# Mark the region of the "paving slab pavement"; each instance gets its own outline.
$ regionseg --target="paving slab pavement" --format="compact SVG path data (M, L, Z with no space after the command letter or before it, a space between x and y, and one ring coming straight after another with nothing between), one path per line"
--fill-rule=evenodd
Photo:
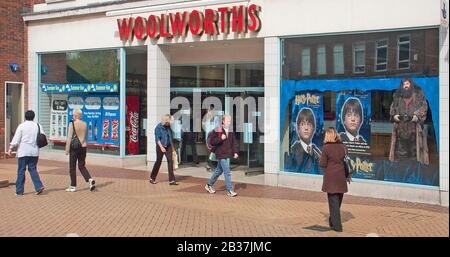
M28 174L25 187L25 196L14 196L15 185L0 189L0 236L38 236L53 237L78 236L82 237L99 236L133 236L230 237L244 236L279 237L293 236L298 237L359 237L372 236L389 237L422 236L449 236L449 214L447 207L344 195L342 214L344 232L340 233L327 229L328 207L325 193L267 186L241 182L236 182L235 186L238 197L233 198L227 197L223 181L218 181L216 194L208 194L203 187L207 179L180 175L181 171L176 171L179 186L169 186L167 174L161 173L158 177L158 184L154 185L148 182L148 171L91 166L87 166L97 182L97 189L90 193L88 185L78 176L78 191L73 193L64 191L69 183L67 163L54 161L40 160L38 166L41 178L46 189L42 195L36 196ZM16 159L0 160L0 177L8 180L13 183L16 177Z

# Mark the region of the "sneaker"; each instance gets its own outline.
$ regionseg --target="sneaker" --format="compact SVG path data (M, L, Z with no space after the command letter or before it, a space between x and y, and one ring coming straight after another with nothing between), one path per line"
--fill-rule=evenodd
M89 179L90 191L93 191L95 188L95 180L92 178Z
M64 191L69 192L75 192L76 191L76 187L70 186Z
M204 188L207 190L205 191L207 191L211 194L212 194L216 193L215 189L211 186L207 184L206 184Z
M37 191L36 191L35 195L39 195L44 191L44 187L41 188Z
M232 191L228 191L227 194L228 196L233 197L237 196L237 193L231 190Z
M15 196L23 196L25 194L21 193L22 194L15 193Z
M179 184L175 181L173 181L169 183L169 185L174 186L178 185Z
M154 180L150 178L149 181L151 184L156 184L158 183Z

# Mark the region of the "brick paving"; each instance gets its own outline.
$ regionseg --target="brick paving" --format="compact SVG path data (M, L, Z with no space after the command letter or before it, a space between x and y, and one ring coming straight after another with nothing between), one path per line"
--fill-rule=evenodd
M147 180L149 173L144 171L94 166L88 168L97 181L97 191L90 192L86 183L79 176L77 193L64 192L70 181L67 172L67 163L51 161L39 160L38 169L46 189L41 196L34 195L33 187L28 174L25 189L25 195L20 197L14 195L15 185L0 189L0 236L65 236L72 233L81 236L187 236L213 237L222 236L265 236L282 237L287 236L316 237L365 236L372 233L385 237L412 236L449 236L449 215L448 208L439 206L370 198L350 196L346 195L342 207L343 233L338 233L327 229L328 206L325 193L241 183L235 184L238 197L234 198L227 197L223 181L218 181L216 194L210 195L203 189L206 179L183 176L176 171L179 186L168 186L167 174L161 173L158 177L158 184L152 185ZM11 184L16 178L16 159L0 160L0 180L7 179Z

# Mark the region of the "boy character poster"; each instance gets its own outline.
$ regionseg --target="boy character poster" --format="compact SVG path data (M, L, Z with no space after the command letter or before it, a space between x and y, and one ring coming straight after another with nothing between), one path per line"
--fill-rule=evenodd
M342 141L347 147L350 155L354 154L359 155L370 155L371 119L370 121L371 113L371 93L361 92L345 91L336 94L336 108L337 112L336 127Z
M292 103L292 109L290 127L290 145L289 152L285 159L285 164L286 170L294 172L303 173L320 174L320 170L318 164L320 157L323 138L323 94L315 91L299 91L296 95Z

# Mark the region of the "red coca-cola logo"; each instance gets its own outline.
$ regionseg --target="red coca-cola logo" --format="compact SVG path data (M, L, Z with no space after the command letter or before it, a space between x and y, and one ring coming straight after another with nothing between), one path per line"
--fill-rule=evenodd
M139 113L137 112L131 112L129 117L129 121L131 125L130 140L131 142L136 143L138 142L138 129L139 117Z

